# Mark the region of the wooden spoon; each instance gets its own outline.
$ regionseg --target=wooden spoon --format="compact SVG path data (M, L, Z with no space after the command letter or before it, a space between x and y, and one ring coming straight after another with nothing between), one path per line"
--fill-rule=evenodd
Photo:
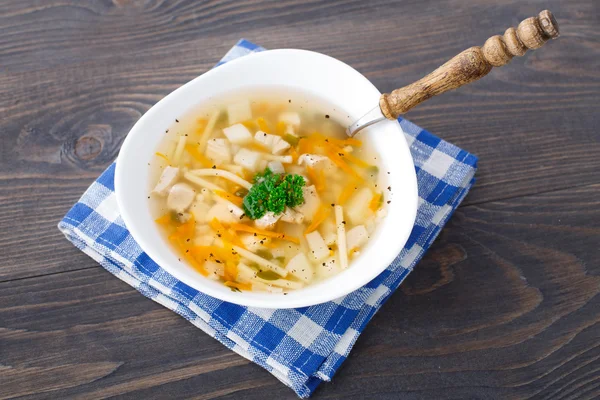
M417 105L432 97L460 87L483 77L489 73L493 67L499 67L505 65L515 56L523 56L528 49L537 49L550 39L556 39L559 35L558 25L551 11L545 10L534 17L527 18L520 23L516 29L512 27L507 29L503 36L498 35L490 37L482 47L474 46L460 53L425 77L407 86L395 90L388 94L382 94L379 101L379 105L352 124L347 130L347 134L351 137L364 128L385 119L394 120Z

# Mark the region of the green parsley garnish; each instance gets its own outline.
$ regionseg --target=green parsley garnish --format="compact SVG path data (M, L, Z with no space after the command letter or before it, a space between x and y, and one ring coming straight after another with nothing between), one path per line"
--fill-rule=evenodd
M258 219L265 215L266 212L270 211L276 214L282 213L286 207L295 207L304 203L304 198L302 188L305 184L303 176L292 174L274 174L268 167L264 172L256 175L253 180L254 184L247 195L243 198L243 208L246 215L252 219Z

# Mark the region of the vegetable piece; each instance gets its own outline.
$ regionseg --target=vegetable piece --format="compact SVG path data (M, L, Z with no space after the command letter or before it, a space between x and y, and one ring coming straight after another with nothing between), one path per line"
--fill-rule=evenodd
M315 187L314 185L306 187L302 187L302 195L304 199L304 203L297 207L296 206L296 210L300 212L304 215L306 220L312 221L313 218L321 203Z
M298 161L298 165L306 164L307 166L314 167L315 165L329 161L330 160L326 157L321 155L308 153L304 153L299 156Z
M225 284L224 285L231 288L241 290L250 291L252 290L252 286L250 284L246 284L232 281L227 281L223 283Z
M208 278L215 280L217 280L224 275L225 270L224 265L223 263L218 263L214 261L210 260L206 261L205 261L203 266L208 273Z
M306 240L308 244L312 258L317 262L319 262L328 257L329 257L330 253L328 248L323 239L318 231L314 231L305 235Z
M300 125L301 121L299 114L295 112L284 112L279 115L279 121L280 121L287 125L290 125L296 128Z
M171 165L171 162L168 157L164 154L160 152L156 152L155 154L156 156L161 158L165 161L166 161L168 165Z
M283 141L284 140L292 146L294 146L298 145L299 139L298 137L294 135L289 133L285 133L283 137Z
M364 180L356 171L345 162L339 154L335 152L328 148L326 151L327 156L331 159L332 162L345 172L354 178L360 181Z
M208 168L210 167L215 164L212 162L206 157L201 153L199 152L198 147L198 146L190 144L186 144L185 146L185 150L191 155L193 159L199 162L202 166Z
M158 182L152 192L161 195L166 195L169 191L172 186L176 183L179 173L179 168L174 167L170 166L166 166L163 170Z
M230 147L226 139L220 138L215 138L208 141L206 154L208 158L217 164L226 164L231 162L231 152Z
M268 134L262 131L257 131L254 137L255 140L270 151L272 153L276 155L283 153L286 150L290 148L290 144L283 140L280 136Z
M299 243L299 239L295 237L289 236L283 233L279 233L252 227L247 225L236 223L232 223L231 228L235 231L240 231L257 234L257 235L289 241L297 244Z
M215 184L199 177L190 172L186 172L184 175L184 178L193 183L199 186L213 191L216 190L223 191L225 190Z
M179 213L183 212L190 206L194 199L196 194L193 188L186 183L181 182L176 184L170 189L169 194L167 200L167 204L168 208L173 210Z
M266 133L270 133L270 129L269 125L265 119L266 118L260 117L256 120L257 125L261 131L265 132Z
M250 102L246 100L238 102L227 105L228 120L230 125L246 121L252 119L252 112Z
M281 215L282 214L275 215L275 213L271 211L267 211L261 218L254 220L256 227L262 229L273 228L276 223L279 219Z
M382 203L382 194L380 193L376 193L372 198L370 202L369 203L369 209L374 212L378 210L380 207Z
M206 215L206 220L211 221L215 219L222 222L227 223L235 222L237 218L231 213L227 205L221 203L217 203L210 208Z
M287 222L290 223L298 224L302 223L304 219L304 215L302 213L298 212L291 208L288 207L287 206L281 216L281 221Z
M347 231L346 236L347 244L347 248L351 251L355 250L359 248L367 242L369 235L364 225L358 225Z
M334 221L330 218L328 218L320 225L319 230L325 242L329 247L336 243L337 239L337 229Z
M206 217L211 207L210 205L203 201L194 201L188 211L194 215L194 217L198 223L204 223L208 221Z
M242 206L243 200L242 198L228 193L223 191L217 190L213 192L220 197L225 199L234 204L240 207Z
M233 125L223 129L224 136L226 136L230 143L242 145L252 142L252 136L249 130L242 124L238 123L238 124Z
M314 275L314 271L312 266L309 261L303 253L299 253L290 260L286 266L286 269L290 274L304 282L307 283L311 281Z
M258 256L251 252L238 246L231 246L235 251L239 253L239 255L248 260L256 263L263 267L273 271L284 278L287 274L287 271L283 268L276 264L270 261Z
M307 234L316 230L323 221L328 217L331 212L331 208L330 206L326 206L323 204L321 204L318 209L311 223L306 229L304 233Z
M335 217L337 229L338 238L337 243L338 248L340 265L342 269L346 269L348 266L348 258L346 238L345 223L343 215L343 207L337 204L334 208Z
M346 186L345 185L341 192L338 199L338 203L341 205L345 205L345 204L352 195L353 194L355 190L357 190L359 184L360 183L355 180L351 180Z
M177 145L173 156L172 162L176 165L180 164L181 157L183 153L186 143L187 136L183 135L180 135L178 139Z
M238 234L239 239L243 244L245 248L252 252L257 253L257 255L261 256L257 251L266 251L266 243L270 239L265 236L258 235L256 236L247 233Z
M306 167L308 177L313 184L314 184L316 189L318 192L322 192L325 188L326 184L324 173L322 169L316 170L310 166Z
M226 170L220 169L216 169L209 168L205 169L199 169L188 171L192 174L199 176L207 176L222 177L243 187L249 190L252 186L252 184L236 175L233 173Z
M234 157L234 163L239 165L251 171L256 170L258 164L261 159L261 153L260 153L243 148L238 151Z
M283 164L279 161L269 161L267 167L268 168L275 174L281 174L285 173L285 170Z
M317 264L316 269L316 275L321 279L325 279L335 275L341 271L338 258L335 256L331 256L325 260L321 263Z
M220 196L215 196L214 198L216 202L226 206L230 214L232 214L236 219L240 219L244 216L244 211L238 206L232 202L228 199Z
M304 201L303 192L304 180L301 176L295 175L291 175L273 174L271 170L267 168L264 172L255 176L254 181L255 183L244 198L243 208L247 216L255 220L264 216L266 212L271 211L276 215L282 213L286 206L291 207L297 206Z
M211 114L205 127L198 141L198 152L203 153L207 143L211 136L216 123L218 119L220 114L220 110L214 110Z
M373 193L369 188L364 187L357 191L348 201L346 205L346 215L349 220L353 225L357 225L362 224L371 213L372 213L368 206L367 206L371 200Z

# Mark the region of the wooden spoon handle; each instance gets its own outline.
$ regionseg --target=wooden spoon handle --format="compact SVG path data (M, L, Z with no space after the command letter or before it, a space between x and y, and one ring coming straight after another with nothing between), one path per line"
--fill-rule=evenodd
M506 30L503 36L498 35L490 37L482 47L472 47L462 52L420 80L409 85L395 90L389 94L382 94L380 98L380 108L385 117L393 120L422 102L432 97L460 87L481 78L490 72L493 66L498 67L505 65L515 56L523 56L528 49L536 49L542 46L547 40L557 38L559 34L558 24L550 11L544 9L538 16L525 19L520 23L516 29L512 27Z

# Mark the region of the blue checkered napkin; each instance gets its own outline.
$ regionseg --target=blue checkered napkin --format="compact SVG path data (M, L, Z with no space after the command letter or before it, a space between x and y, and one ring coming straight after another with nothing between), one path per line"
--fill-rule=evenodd
M146 255L130 235L119 213L114 192L114 178L115 164L111 165L89 188L59 224L59 228L70 241L112 273L148 297L176 312L235 352L265 368L303 398L308 397L322 381L329 381L348 355L358 337L372 317L418 262L473 184L477 157L432 135L406 120L401 119L400 123L405 133L414 161L418 179L419 206L414 229L403 250L389 267L369 284L346 296L331 302L306 308L287 310L248 308L218 300L192 289L170 275ZM224 58L220 63L264 49L242 39Z

